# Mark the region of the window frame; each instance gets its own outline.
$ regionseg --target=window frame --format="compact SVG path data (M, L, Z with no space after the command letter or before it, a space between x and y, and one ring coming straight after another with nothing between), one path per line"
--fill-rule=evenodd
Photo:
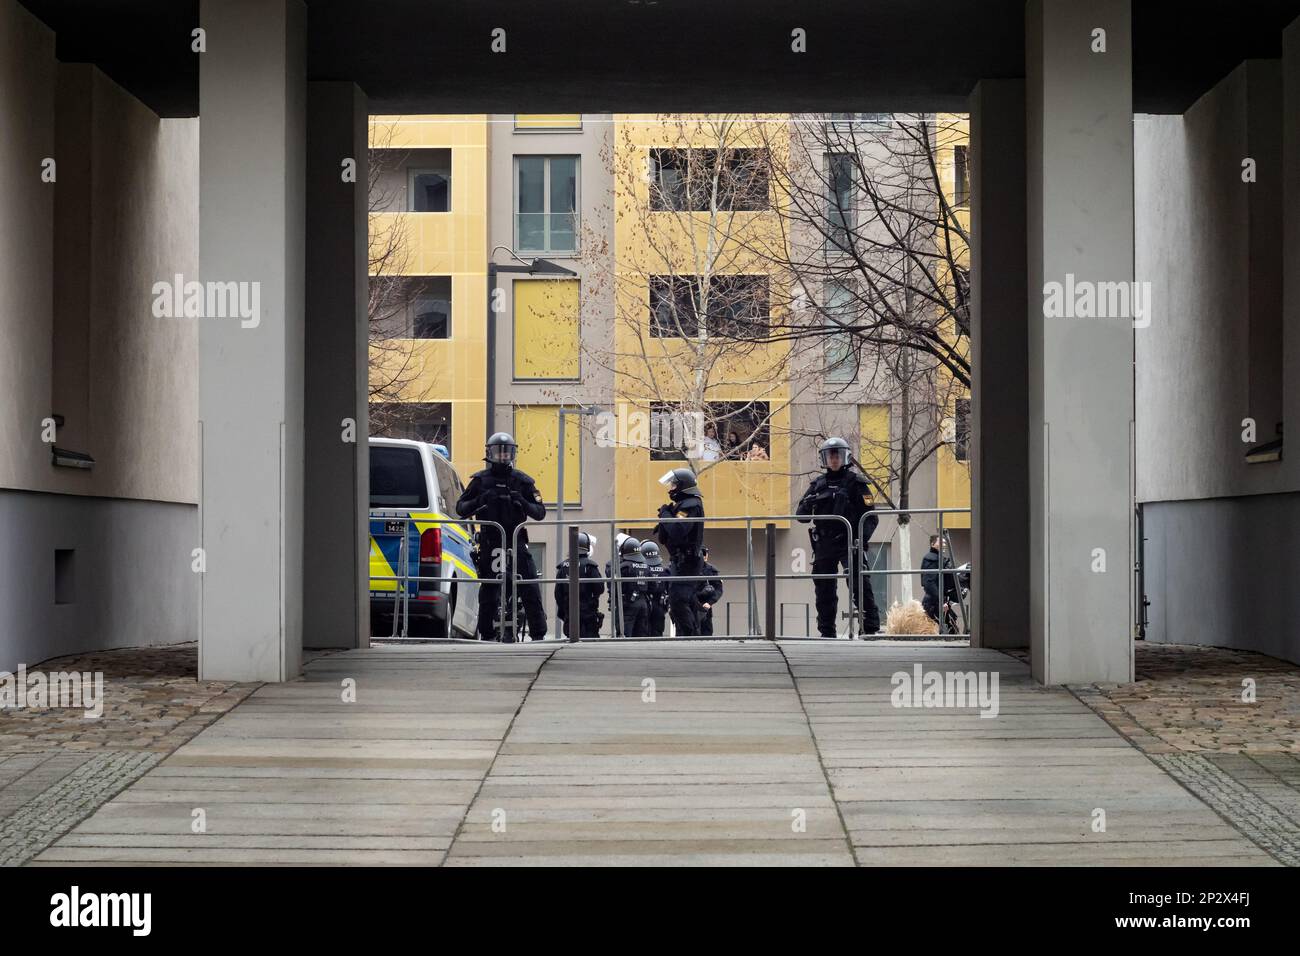
M563 416L565 427L572 421L577 434L577 476L578 494L576 500L565 498L564 505L566 513L571 509L576 510L581 508L584 485L583 478L583 469L585 453L581 416ZM561 418L559 410L565 403L533 402L513 404L511 408L511 434L519 435L518 422L518 415L521 409L552 409L557 419ZM556 499L544 500L543 505L547 507L555 507L558 503ZM558 439L553 448L558 459L559 453ZM564 489L557 486L557 497ZM566 453L570 444L566 439ZM536 474L528 473L536 481Z
M450 275L432 275L428 276L409 277L416 289L411 294L408 306L408 339L415 341L450 341L453 336L454 302L454 277ZM432 299L436 296L420 291L420 285L431 280L447 280L447 299L446 336L420 336L416 334L418 317L415 305L422 295Z
M443 210L418 210L413 208L416 194L415 180L417 175L425 173L435 173L441 175L443 171L429 166L407 166L407 199L405 212L420 215L434 215L451 213L453 209L454 152L448 148L449 159L446 171L447 193L447 208Z
M824 155L826 161L825 180L827 186L826 205L826 228L825 245L828 249L844 253L851 245L857 223L856 209L857 187L853 152L827 151ZM834 186L834 165L838 159L845 161L848 171L848 191L847 202L841 207ZM844 237L842 241L836 241L836 230L842 230ZM843 222L837 224L833 217L842 214Z
M569 383L581 382L583 375L582 342L582 277L559 276L561 277L546 277L514 278L510 284L511 383L528 384ZM536 282L541 283L575 283L577 287L577 313L575 317L576 329L576 368L573 376L559 377L519 377L518 372L518 306L519 298L516 294L516 289L523 285Z
M514 251L541 254L557 258L578 258L581 252L582 161L581 154L551 153L515 153L512 158L513 188L512 222ZM541 159L543 163L543 176L542 187L544 228L543 233L545 238L543 248L526 248L521 245L520 218L521 191L519 184L519 163L520 159ZM556 159L572 159L574 163L575 192L573 216L573 248L564 250L551 249L551 177L552 161Z

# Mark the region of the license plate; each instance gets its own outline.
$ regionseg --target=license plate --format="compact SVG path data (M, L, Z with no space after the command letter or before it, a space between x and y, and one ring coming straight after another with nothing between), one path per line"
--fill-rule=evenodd
M401 520L387 520L385 523L385 533L394 534L401 534L405 532L407 523Z

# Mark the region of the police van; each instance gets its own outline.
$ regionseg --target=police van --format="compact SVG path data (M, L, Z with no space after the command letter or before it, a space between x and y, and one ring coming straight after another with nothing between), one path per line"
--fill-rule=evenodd
M414 440L371 437L369 443L370 501L369 522L371 631L374 636L474 637L477 622L478 582L472 555L472 532L455 514L455 505L464 488L443 446ZM435 579L400 581L395 578Z

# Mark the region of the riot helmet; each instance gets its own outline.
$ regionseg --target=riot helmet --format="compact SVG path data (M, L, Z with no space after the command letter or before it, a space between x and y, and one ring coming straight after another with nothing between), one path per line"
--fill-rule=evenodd
M849 465L850 449L848 443L840 437L830 437L819 446L818 454L821 466L831 471L837 471L845 468Z
M673 469L658 479L659 483L669 489L669 496L675 500L692 495L699 495L696 475L691 468L682 467Z
M491 435L486 443L485 454L485 461L490 465L495 466L512 467L516 461L518 448L517 444L509 433L498 432Z

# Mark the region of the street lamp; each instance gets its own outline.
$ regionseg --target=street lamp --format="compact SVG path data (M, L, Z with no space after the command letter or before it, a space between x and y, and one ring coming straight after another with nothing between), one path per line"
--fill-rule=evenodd
M565 415L572 415L590 416L601 413L603 409L598 406L580 406L573 408L560 406L558 415L559 421L558 454L557 497L556 511L557 515L557 554L561 554L563 550L563 540L564 528L563 523L564 497L565 443Z
M495 431L496 353L496 316L493 307L497 285L498 273L563 276L576 277L578 273L545 259L535 257L530 263L522 259L506 246L497 246L489 253L488 268L486 351L486 433L489 438ZM506 249L520 264L497 265L492 259L498 249Z

